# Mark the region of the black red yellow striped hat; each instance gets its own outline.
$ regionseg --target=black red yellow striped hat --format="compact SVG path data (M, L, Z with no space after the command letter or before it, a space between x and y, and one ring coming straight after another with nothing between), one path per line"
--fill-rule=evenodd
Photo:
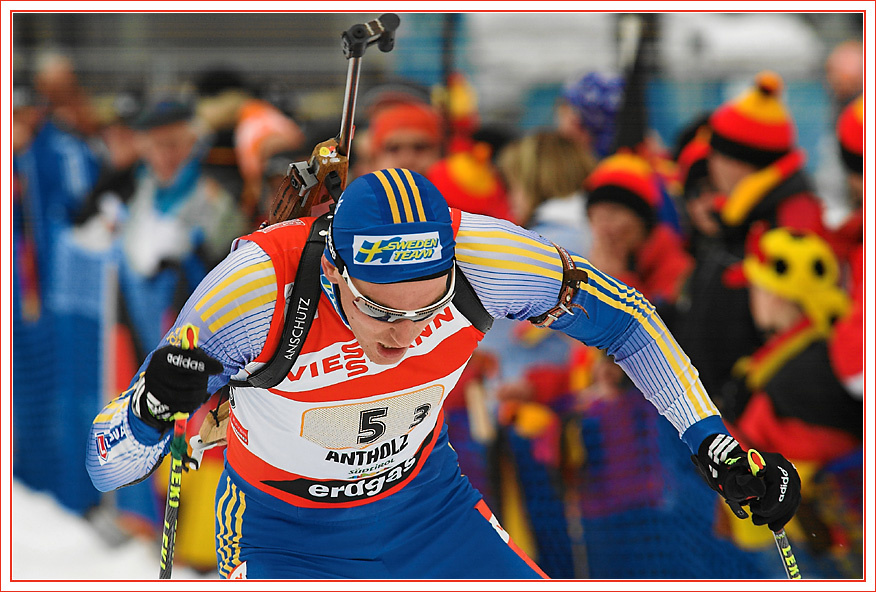
M660 201L660 191L653 169L646 159L631 153L617 153L602 160L588 177L584 186L588 190L587 201L588 207L600 202L609 201L621 204L631 209L644 220L649 228L656 222L656 210Z
M765 167L792 150L796 144L796 130L792 117L781 99L784 84L781 77L774 72L764 71L756 76L754 86L721 106L711 116L709 122L712 132L710 143L713 150L730 157L753 165L759 168Z

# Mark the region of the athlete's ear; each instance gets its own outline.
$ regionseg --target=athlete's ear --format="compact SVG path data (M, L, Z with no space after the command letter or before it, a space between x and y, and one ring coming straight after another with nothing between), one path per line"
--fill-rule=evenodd
M339 284L343 279L337 269L327 258L324 254L321 257L321 267L323 273L332 284Z

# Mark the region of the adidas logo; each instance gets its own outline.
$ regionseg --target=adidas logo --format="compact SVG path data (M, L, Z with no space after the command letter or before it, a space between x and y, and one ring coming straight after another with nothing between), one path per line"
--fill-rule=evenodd
M167 353L167 362L172 365L184 369L193 370L199 372L203 372L205 368L204 362L196 360L181 354L175 354Z

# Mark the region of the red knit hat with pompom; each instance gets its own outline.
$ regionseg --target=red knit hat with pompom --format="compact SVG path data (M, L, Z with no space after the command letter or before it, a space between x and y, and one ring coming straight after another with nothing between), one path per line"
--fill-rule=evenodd
M699 180L708 177L708 168L707 163L710 150L710 142L711 132L707 126L702 126L697 131L694 137L684 147L677 158L678 172L678 178L683 187L683 196L686 200L697 196L697 184Z
M735 159L760 167L765 167L792 150L796 143L796 129L790 113L780 99L784 83L778 74L766 71L757 74L754 86L720 107L714 112L709 121L712 132L710 143L713 150Z

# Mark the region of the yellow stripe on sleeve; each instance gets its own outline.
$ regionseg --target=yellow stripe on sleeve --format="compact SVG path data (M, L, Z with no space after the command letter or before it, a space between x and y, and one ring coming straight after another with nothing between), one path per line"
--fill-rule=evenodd
M456 256L457 260L462 262L489 268L500 269L506 269L519 272L532 274L553 279L557 281L562 281L562 271L560 266L555 270L546 268L541 266L514 261L510 261L480 257L474 257L457 252Z
M248 312L261 305L271 302L275 300L275 294L268 294L256 297L245 302L240 306L235 308L217 319L209 325L209 330L214 333L221 327L230 321Z
M468 250L475 251L504 253L528 258L550 264L557 267L558 269L562 269L562 264L556 249L551 249L553 257L541 254L525 248L519 247L512 247L490 243L465 243L457 247L458 250Z
M201 319L206 322L216 311L235 299L247 293L263 287L276 284L274 275L256 279L248 283L243 285L212 303L210 307L204 310L201 314ZM273 292L269 293L272 297L276 297L276 288Z
M249 274L268 269L273 269L272 263L269 261L258 263L239 270L228 276L201 298L195 306L195 310L198 311L210 300L217 294L239 279ZM275 276L269 276L274 278Z
M655 341L687 394L692 398L688 399L694 404L695 410L700 419L719 413L716 409L698 381L691 381L680 368L679 361L684 358L677 344L673 341L668 341L658 333L657 328L652 325L652 319L658 323L664 334L668 334L668 330L660 323L659 319L645 318L641 312L623 303L613 299L599 290L596 286L587 283L582 284L582 288L603 302L634 317Z
M390 184L383 171L375 171L374 174L380 181L387 195L387 197L390 207L393 219L393 223L400 223L401 219L396 201L394 192Z
M503 230L493 231L482 231L460 230L457 236L457 243L464 242L464 247L468 247L468 242L461 239L492 239L496 238L510 240L516 242L550 253L555 254L559 261L559 255L556 250L552 245L546 245L538 241L528 237L515 234Z
M621 283L609 276L605 276L597 274L589 274L588 281L598 284L608 291L615 295L618 299L635 305L650 313L654 312L654 307L642 294L631 287ZM577 256L572 256L576 265L581 264L597 269L587 260ZM623 294L621 291L622 287L627 289Z
M115 398L103 408L93 421L93 423L97 423L110 421L119 409L123 406L122 400L123 394Z

